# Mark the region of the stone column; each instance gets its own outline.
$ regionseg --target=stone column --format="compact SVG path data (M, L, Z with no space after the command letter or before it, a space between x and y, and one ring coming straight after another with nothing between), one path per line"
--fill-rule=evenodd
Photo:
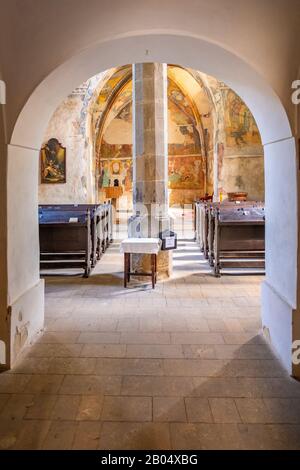
M158 237L159 232L170 228L170 219L168 213L168 146L167 91L167 64L153 63L133 64L133 196L134 214L129 223L129 237ZM159 254L158 261L158 274L169 275L171 266L171 252L165 251ZM133 270L149 271L148 257L135 256L133 262Z

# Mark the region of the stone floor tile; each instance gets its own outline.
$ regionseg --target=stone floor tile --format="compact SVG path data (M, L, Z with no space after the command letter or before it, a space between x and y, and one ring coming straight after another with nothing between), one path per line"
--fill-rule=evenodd
M49 365L48 369L49 373L58 374L67 374L88 375L95 373L96 362L96 358L63 358L59 357L53 359Z
M36 374L31 377L25 388L25 393L40 394L40 393L53 394L57 393L62 383L64 376L62 375L48 374L42 375Z
M86 422L82 421L78 423L75 435L74 441L72 447L73 450L97 450L99 446L100 433L102 424L101 422L96 422L90 421Z
M77 416L81 398L80 396L72 395L59 395L52 410L51 417L52 420L75 420L76 416Z
M126 318L122 319L119 319L118 323L117 324L117 331L124 332L134 332L139 331L139 319L137 318Z
M24 426L24 421L19 419L18 420L6 419L0 419L0 450L8 450L13 449L17 442L17 440Z
M29 357L27 356L15 366L13 370L14 374L47 374L52 360L52 358L48 357L36 358L38 357Z
M26 352L12 371L0 374L0 449L56 448L77 449L115 448L136 449L178 448L215 449L298 449L300 440L299 406L300 398L300 385L285 373L261 334L260 303L260 284L263 278L258 276L223 276L217 279L211 276L207 264L199 263L203 258L195 242L179 240L178 250L174 254L174 278L158 283L154 291L149 284L132 283L129 289L124 289L122 277L123 261L117 244L112 244L87 280L80 277L52 277L46 279L46 330ZM188 262L181 259L187 251L191 255Z
M192 423L201 422L205 423L209 423L213 422L211 410L209 403L207 398L189 397L185 397L185 401L187 416L188 421Z
M66 450L71 449L74 439L78 424L78 422L70 421L53 421L45 439L42 446L42 450Z
M273 424L265 426L269 435L271 436L271 441L272 449L287 450L300 450L300 425L286 424Z
M183 351L181 345L155 345L157 344L152 345L128 344L126 351L126 357L131 358L179 358L183 357Z
M300 399L290 398L263 398L261 399L236 399L236 404L243 421L246 423L277 423L300 424Z
M214 345L215 357L218 359L273 359L273 355L270 349L267 345L261 344L255 344L233 345L226 344L222 345Z
M27 411L29 407L33 405L34 395L30 394L12 394L0 413L0 419L9 420L9 419L14 420L19 420L23 418Z
M38 450L42 449L43 443L49 431L51 425L51 421L47 420L24 420L14 446L13 447L14 450Z
M222 424L200 423L190 423L186 424L170 423L170 428L172 448L174 449L191 450L214 450L225 449L223 450L237 449L241 449L241 440L239 431L236 424Z
M227 331L231 333L243 333L244 331L239 319L235 318L225 318L224 321Z
M81 352L81 357L115 357L120 358L125 357L126 353L126 344L85 344Z
M99 449L106 450L154 450L167 450L171 448L169 428L169 424L165 423L140 422L136 423L112 422L104 422L101 429Z
M70 331L64 332L51 332L47 331L39 338L38 342L52 344L50 343L58 344L56 343L66 344L75 343L77 339L79 336L79 332L74 332Z
M300 424L300 399L288 398L264 398L263 400L266 407L269 418L274 423L281 423Z
M192 381L187 377L177 377L133 376L124 376L122 384L122 395L149 396L174 396L176 397L187 396L193 393L194 386Z
M218 333L210 333L192 332L187 333L171 333L171 343L176 344L201 344L205 345L210 344L223 344L224 342L222 335Z
M238 412L235 402L232 398L210 398L209 403L212 411L213 419L215 423L237 423L242 422Z
M223 333L222 335L225 343L228 344L240 344L242 345L247 343L248 344L265 344L265 341L262 335L258 334L244 333Z
M280 444L276 441L272 435L272 430L268 425L258 424L237 424L240 436L241 442L241 448L244 450L280 450Z
M208 322L208 320L203 318L202 319L200 318L197 319L187 318L186 323L187 321L187 328L183 331L199 332L203 332L203 333L211 331Z
M50 343L37 343L29 348L28 355L31 357L79 357L82 348L82 344L76 344L72 343L68 344Z
M74 375L65 375L62 385L59 391L60 395L61 394L69 395L67 394L84 395L106 394L115 395L119 395L121 390L121 377L115 376L109 377L111 376L89 375L82 376Z
M127 332L122 332L121 335L120 342L126 344L147 344L151 345L156 344L170 344L170 334L168 333L145 333L139 332L135 333Z
M183 397L153 397L153 421L160 422L186 422L187 418L186 417L185 405Z
M6 404L10 398L12 396L9 394L0 394L0 416L1 414L1 413Z
M228 332L227 327L222 319L218 318L208 318L207 320L209 328L209 330L213 333L217 333Z
M238 359L234 359L224 365L222 372L222 376L237 377L275 377L273 378L282 377L286 377L287 375L286 371L284 371L281 365L277 360L271 359L256 359L244 359L242 360Z
M30 380L32 376L29 374L17 374L4 372L0 374L0 393L22 393Z
M96 332L83 332L79 334L77 341L79 343L87 344L90 343L94 343L98 344L99 343L112 344L119 343L120 341L120 333L118 332L114 333Z
M152 398L146 397L106 396L104 399L104 401L101 419L105 421L152 421Z
M162 332L162 321L161 319L157 317L153 318L142 317L141 319L140 317L140 332L143 333L157 332L160 333Z
M163 375L163 371L162 364L161 360L157 359L141 358L133 358L135 359L127 358L122 359L114 358L103 358L97 359L96 370L97 375Z
M200 358L203 359L216 359L216 353L215 351L216 345L182 345L183 353L183 354L185 358L194 359ZM221 358L219 357L219 359L223 359Z
M191 377L196 376L210 377L211 376L222 375L224 365L223 361L219 360L199 359L164 359L163 364L165 375L180 376L187 376Z
M193 390L193 396L206 397L220 397L218 398L227 397L249 397L259 395L264 387L264 384L258 383L255 379L214 377L194 377L193 380L194 385Z
M40 419L47 420L51 418L52 411L57 400L57 395L40 394L35 396L32 402L25 415L25 419Z
M79 408L77 414L76 419L80 421L96 421L100 420L101 415L104 401L104 396L100 394L96 395L85 395L81 396Z

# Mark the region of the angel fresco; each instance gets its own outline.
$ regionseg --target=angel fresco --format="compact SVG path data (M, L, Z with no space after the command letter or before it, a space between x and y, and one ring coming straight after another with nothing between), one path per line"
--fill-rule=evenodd
M60 183L66 183L66 148L62 146L56 138L51 138L45 145L41 150L41 183L51 184Z

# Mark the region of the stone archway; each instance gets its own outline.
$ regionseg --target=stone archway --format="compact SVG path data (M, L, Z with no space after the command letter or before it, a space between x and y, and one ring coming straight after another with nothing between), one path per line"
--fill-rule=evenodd
M27 343L43 326L44 297L43 283L39 278L39 260L37 206L38 156L45 126L58 103L77 85L102 70L127 63L150 62L160 62L175 63L202 71L223 81L240 95L251 111L258 125L264 146L265 164L266 212L267 216L266 235L266 251L267 273L263 288L262 316L264 327L288 371L292 373L291 352L293 311L297 308L297 192L295 143L285 109L269 84L244 60L220 46L199 37L191 37L178 32L151 32L141 34L132 34L102 42L76 55L53 71L36 89L30 97L19 116L8 149L8 304L11 314L9 319L2 323L3 339L7 345L6 367L10 367L15 361L15 331L26 325L27 331ZM20 190L14 191L15 186Z

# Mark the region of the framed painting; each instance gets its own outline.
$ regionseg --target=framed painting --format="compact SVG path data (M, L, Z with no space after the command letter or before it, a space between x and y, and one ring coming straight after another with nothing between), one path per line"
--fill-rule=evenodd
M56 138L52 138L41 148L41 184L49 184L66 183L66 148L62 146Z

